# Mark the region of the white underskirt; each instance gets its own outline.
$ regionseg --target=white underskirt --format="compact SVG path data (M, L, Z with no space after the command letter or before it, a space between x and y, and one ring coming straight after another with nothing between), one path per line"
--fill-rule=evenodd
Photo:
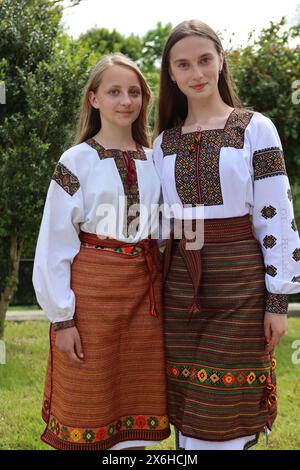
M120 450L125 449L131 447L143 447L155 445L162 441L147 441L137 440L133 440L131 441L126 441L120 442L114 446L109 449L110 450Z
M225 441L210 441L200 440L182 435L179 430L179 446L186 450L243 450L245 445L256 438L256 434L252 435Z

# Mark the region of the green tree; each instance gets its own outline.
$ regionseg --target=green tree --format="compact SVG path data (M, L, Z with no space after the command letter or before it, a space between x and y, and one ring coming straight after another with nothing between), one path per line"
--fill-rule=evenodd
M80 92L86 77L86 63L74 64L72 53L74 47L71 42L66 48L68 39L61 29L60 24L63 9L59 3L46 0L22 0L16 1L0 0L0 81L5 81L6 91L6 104L2 110L0 122L0 256L5 274L0 280L0 339L4 333L4 321L7 308L18 285L18 270L22 249L32 237L36 238L46 193L55 164L64 148L69 145L73 137L76 113L80 97ZM67 52L62 51L63 44Z
M157 71L160 67L160 61L165 43L170 32L172 28L171 22L163 26L159 21L155 28L149 31L143 36L142 41L142 61L141 65L144 72L152 72Z
M280 22L276 23L271 22L269 27L262 30L258 38L254 39L251 33L249 37L249 45L243 48L230 51L229 56L233 73L241 99L245 105L265 114L273 120L279 132L285 152L288 173L294 184L300 177L300 141L299 137L300 121L300 103L293 102L293 95L295 91L293 84L300 79L300 45L299 40L300 24L287 28L284 17Z
M141 45L141 39L132 33L129 37L125 37L115 30L111 31L105 28L92 28L85 33L81 34L76 42L77 48L77 54L79 58L84 56L88 56L88 63L91 68L104 54L119 53L123 53L138 63L140 59Z

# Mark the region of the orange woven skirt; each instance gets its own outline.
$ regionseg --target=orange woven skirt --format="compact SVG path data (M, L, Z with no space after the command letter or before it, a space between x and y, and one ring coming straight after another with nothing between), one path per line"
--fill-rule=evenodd
M98 249L94 247L100 240L94 235L81 232L82 245L71 266L71 285L76 297L75 323L80 335L84 353L84 365L73 365L66 355L55 347L55 332L50 325L50 350L47 367L42 415L47 425L41 440L59 450L106 450L123 441L138 440L159 441L168 437L170 433L167 415L165 366L163 342L162 293L162 275L158 250L155 242L148 240L146 244L137 244L134 252L131 245L122 244L109 249Z

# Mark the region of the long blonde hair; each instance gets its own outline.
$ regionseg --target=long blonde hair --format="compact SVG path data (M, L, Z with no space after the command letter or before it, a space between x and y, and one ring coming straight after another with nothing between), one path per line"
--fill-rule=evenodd
M158 111L158 116L156 128L156 134L160 133L164 130L183 124L188 112L188 108L186 96L181 92L177 85L173 83L169 74L169 63L170 51L175 44L182 39L189 36L198 36L212 40L219 55L224 55L223 67L219 78L218 87L220 95L224 102L230 106L236 108L240 108L241 104L234 87L222 45L220 40L216 33L206 24L198 20L183 21L173 29L170 34L165 45L162 57Z
M88 81L84 91L76 136L75 144L79 144L96 135L101 128L101 120L99 110L91 106L89 99L89 91L96 92L101 82L103 74L110 66L117 65L129 68L137 74L141 86L142 94L142 107L138 117L132 126L132 134L134 141L143 146L149 147L148 123L149 107L151 99L151 91L143 75L135 63L123 54L118 53L104 56L93 68L90 73Z

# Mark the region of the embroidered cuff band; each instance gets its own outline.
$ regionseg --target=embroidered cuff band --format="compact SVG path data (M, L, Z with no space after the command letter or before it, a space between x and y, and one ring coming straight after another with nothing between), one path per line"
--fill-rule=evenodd
M266 305L266 312L272 313L275 314L282 314L286 315L288 312L288 295L282 294L273 294L268 292L267 300Z
M65 329L76 326L75 325L75 323L74 319L69 320L60 322L53 323L52 325L55 331L62 330L60 329Z

